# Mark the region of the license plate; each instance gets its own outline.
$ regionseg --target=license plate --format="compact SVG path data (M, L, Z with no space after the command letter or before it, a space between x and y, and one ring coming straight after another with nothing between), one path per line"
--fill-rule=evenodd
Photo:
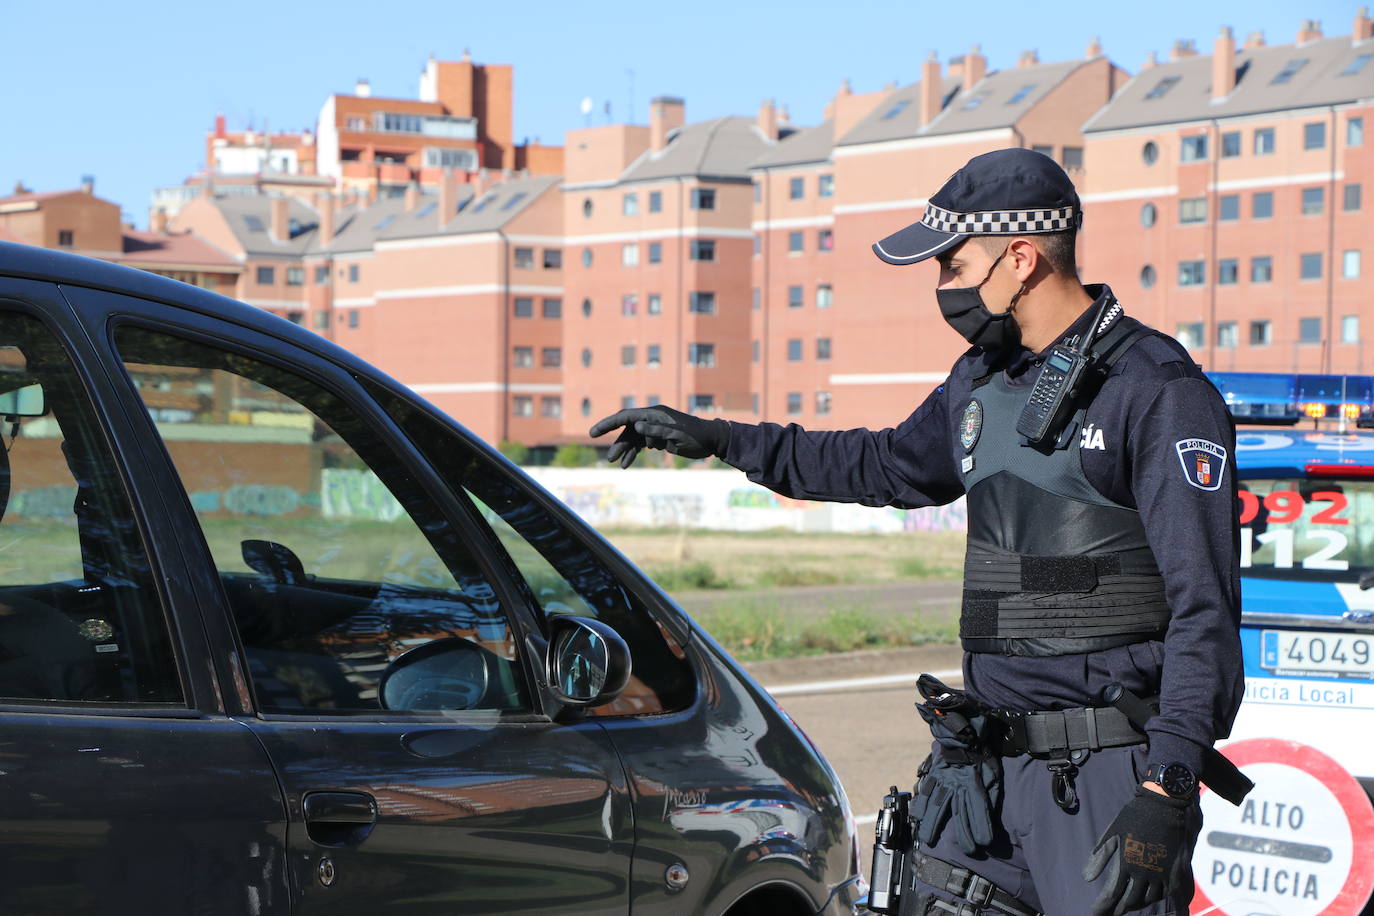
M1280 675L1310 675L1330 677L1374 679L1374 635L1295 630L1263 630L1261 634L1261 667Z

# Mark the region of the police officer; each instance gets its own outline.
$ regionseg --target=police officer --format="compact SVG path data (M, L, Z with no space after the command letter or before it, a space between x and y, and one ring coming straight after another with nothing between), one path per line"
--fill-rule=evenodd
M830 431L699 418L664 407L622 410L591 427L593 437L623 427L607 455L627 467L641 447L660 448L693 459L716 454L758 483L786 496L907 508L944 504L966 494L969 521L960 635L965 654L963 692L923 678L921 712L936 737L911 803L919 844L900 895L902 914L1186 914L1193 889L1189 862L1201 821L1197 782L1214 739L1227 736L1242 695L1233 424L1220 397L1180 344L1126 316L1107 285L1080 285L1073 252L1082 209L1073 184L1053 159L1026 149L1006 149L974 157L931 197L921 220L873 244L876 255L895 266L936 258L941 269L935 296L944 319L971 344L942 384L895 429ZM1153 702L1158 714L1134 727L1102 695L1111 683Z

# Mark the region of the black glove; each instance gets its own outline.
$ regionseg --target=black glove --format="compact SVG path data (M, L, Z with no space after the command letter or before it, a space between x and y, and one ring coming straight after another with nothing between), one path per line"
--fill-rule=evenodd
M608 450L607 461L614 462L619 458L622 468L628 468L642 447L657 448L690 459L699 459L714 455L722 458L729 443L730 430L728 422L722 419L704 419L663 406L644 408L628 408L604 418L591 427L589 434L595 438L621 426L625 428Z
M1195 800L1173 798L1138 785L1134 798L1128 802L1103 834L1082 872L1084 880L1093 881L1105 873L1104 885L1092 908L1093 916L1121 916L1166 898L1191 885L1190 863L1193 844L1201 825L1201 811Z
M941 751L929 760L929 769L921 775L911 805L912 818L917 824L917 839L927 847L933 845L947 822L952 822L958 844L969 855L993 841L993 810L1001 802L1001 758L987 747L983 737L992 726L981 704L964 692L950 689L929 675L923 675L917 684L927 702L917 705L917 710L930 727Z

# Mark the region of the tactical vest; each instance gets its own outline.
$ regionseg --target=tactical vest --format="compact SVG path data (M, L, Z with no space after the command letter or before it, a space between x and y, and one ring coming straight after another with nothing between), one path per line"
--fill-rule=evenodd
M968 513L968 534L960 631L964 650L1027 656L1053 656L1094 651L1161 637L1170 617L1162 581L1137 510L1109 501L1090 484L1082 471L1079 446L1094 444L1092 429L1085 434L1084 417L1091 396L1084 399L1055 446L1039 448L1026 444L1015 428L1031 388L1012 388L1001 370L977 380L959 425ZM1100 337L1095 347L1108 368L1139 339L1153 332L1124 316ZM1121 451L1125 442L1111 442L1105 447Z

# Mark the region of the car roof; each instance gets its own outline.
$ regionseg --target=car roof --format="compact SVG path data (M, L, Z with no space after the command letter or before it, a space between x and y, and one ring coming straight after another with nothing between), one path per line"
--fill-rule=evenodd
M1309 467L1315 465L1355 469L1365 467L1374 468L1374 431L1355 429L1342 432L1335 427L1316 430L1266 426L1254 427L1241 426L1237 430L1237 467L1241 477L1290 476L1307 476Z

